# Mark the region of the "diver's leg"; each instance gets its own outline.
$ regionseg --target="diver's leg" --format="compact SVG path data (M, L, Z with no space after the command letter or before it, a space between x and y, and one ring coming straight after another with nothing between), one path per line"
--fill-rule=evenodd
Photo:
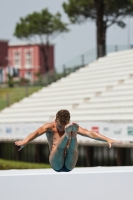
M71 136L72 136L71 139L69 146L67 149L67 152L65 160L65 166L68 170L72 170L76 165L78 158L78 150L77 137L78 125L75 123L73 123L72 133Z
M65 133L61 138L56 147L51 151L49 159L50 164L53 169L58 170L59 170L63 167L64 163L65 154L65 150L67 146L69 141L70 141L71 137L71 135L72 125L70 125L68 124L65 128Z

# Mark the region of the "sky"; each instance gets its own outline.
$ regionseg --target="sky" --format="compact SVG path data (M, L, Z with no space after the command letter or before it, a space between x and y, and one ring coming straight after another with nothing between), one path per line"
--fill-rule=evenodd
M66 0L11 0L0 0L0 39L10 40L8 41L12 43L19 40L13 36L13 31L14 33L16 23L18 22L20 17L24 17L29 14L35 11L40 11L45 8L48 8L49 11L54 14L59 11L62 15L62 20L65 22L70 22L67 16L64 12L62 7L62 3L68 1ZM61 34L55 38L52 42L55 47L55 66L57 70L62 68L63 65L77 57L94 48L96 48L96 28L95 23L89 20L83 24L77 25L73 25L69 26L70 32ZM126 18L125 21L127 25L125 29L122 29L115 25L111 26L107 31L107 39L106 41L107 45L129 45L129 43L133 43L133 18Z

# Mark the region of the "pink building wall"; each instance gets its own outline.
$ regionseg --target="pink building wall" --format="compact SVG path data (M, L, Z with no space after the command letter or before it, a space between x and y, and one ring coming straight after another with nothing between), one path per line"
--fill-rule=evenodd
M10 67L14 67L19 69L19 77L24 78L26 78L26 73L32 74L31 75L31 81L37 80L35 79L37 78L35 74L35 73L40 72L41 74L45 74L46 72L45 68L44 63L43 55L40 49L40 45L38 44L32 45L22 44L24 45L20 45L16 44L18 45L9 45L8 50L8 63ZM54 70L54 47L55 46L51 45L49 47L49 58L48 60L49 70ZM29 66L26 65L26 55L29 51L31 55L31 63L33 63ZM20 61L18 66L16 66L15 62L15 58L16 54L19 54L20 57L19 58Z

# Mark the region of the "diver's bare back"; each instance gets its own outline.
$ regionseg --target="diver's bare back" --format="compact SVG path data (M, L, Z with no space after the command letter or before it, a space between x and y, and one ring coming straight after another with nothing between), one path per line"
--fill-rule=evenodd
M65 130L62 132L59 131L56 127L56 126L55 122L51 122L49 123L48 124L48 132L47 130L46 135L47 137L50 150L51 151L55 149L58 144L58 142L59 142L61 137L64 135L65 131Z

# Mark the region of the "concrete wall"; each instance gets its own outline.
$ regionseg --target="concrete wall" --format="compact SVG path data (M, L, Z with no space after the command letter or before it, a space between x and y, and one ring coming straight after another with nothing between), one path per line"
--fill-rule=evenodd
M51 169L29 170L14 170L0 171L0 200L7 200L11 199L16 200L30 200L28 199L35 200L39 199L54 200L132 200L133 198L132 185L133 187L133 167L97 167L95 168L75 168L72 172L66 173L65 172L59 173L55 172Z

